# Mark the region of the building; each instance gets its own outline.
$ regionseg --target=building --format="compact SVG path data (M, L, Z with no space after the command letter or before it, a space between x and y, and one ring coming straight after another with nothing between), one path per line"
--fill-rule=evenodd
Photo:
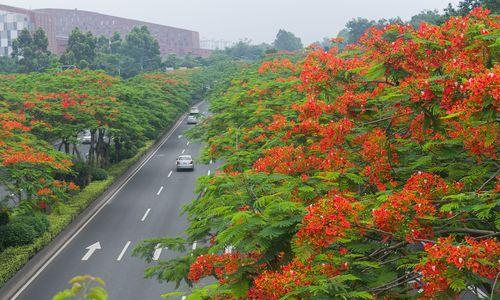
M38 28L42 28L45 32L48 38L49 45L49 49L55 52L57 48L56 43L56 39L53 20L51 16L42 12L40 12L13 7L0 4L0 56L10 56L12 52L12 43L18 36L19 32L25 28L27 28L32 31Z
M49 39L49 48L53 53L62 54L66 48L69 35L73 29L77 27L84 31L90 31L96 36L103 35L110 38L116 31L123 37L135 27L147 26L152 35L159 41L161 55L174 53L181 56L190 53L202 56L208 56L210 51L200 48L199 32L141 21L140 21L74 9L75 10L61 9L45 9L29 10L0 5L0 56L9 55L12 51L12 41L17 37L17 33L24 28L32 29L43 28Z

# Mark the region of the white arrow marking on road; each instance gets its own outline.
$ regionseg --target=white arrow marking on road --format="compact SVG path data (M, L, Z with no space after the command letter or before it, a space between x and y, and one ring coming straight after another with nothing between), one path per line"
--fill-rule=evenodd
M195 241L192 246L192 250L195 250L197 246L197 242Z
M148 208L145 213L141 220L141 222L144 222L148 215L151 209L152 208Z
M157 193L157 195L161 195L160 194L162 191L164 187L162 185Z
M160 245L162 244L157 244L155 247L155 249L152 260L157 261L159 260L161 253L163 249ZM167 249L166 246L165 249Z
M120 261L124 255L128 247L130 246L131 242L132 241L127 241L127 242L119 255L117 259L117 261Z
M210 175L211 174L211 170L208 170L207 175Z
M172 170L171 170L168 175L168 177L172 177L171 176L173 172Z
M185 153L185 149L183 149L181 153L182 154L184 154Z
M101 249L100 241L95 243L85 248L86 249L88 250L86 254L83 256L81 260L83 261L87 261L92 255L96 250Z

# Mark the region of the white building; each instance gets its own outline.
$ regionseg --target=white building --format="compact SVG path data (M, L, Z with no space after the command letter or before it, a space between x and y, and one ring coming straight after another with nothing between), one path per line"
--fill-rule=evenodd
M10 56L12 52L12 43L18 36L19 32L25 28L31 29L29 19L30 19L28 15L19 13L0 10L0 56Z

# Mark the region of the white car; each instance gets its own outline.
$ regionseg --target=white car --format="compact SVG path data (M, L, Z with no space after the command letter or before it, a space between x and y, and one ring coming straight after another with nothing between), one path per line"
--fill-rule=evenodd
M189 115L187 118L187 124L197 124L197 120L196 116L193 115Z
M192 115L200 114L198 113L200 112L198 108L199 107L191 107L189 114Z
M184 170L189 170L194 171L194 163L192 158L191 155L182 155L177 158L176 163L177 171Z
M81 143L84 144L90 144L91 142L91 133L89 131L85 131L81 137L80 138Z

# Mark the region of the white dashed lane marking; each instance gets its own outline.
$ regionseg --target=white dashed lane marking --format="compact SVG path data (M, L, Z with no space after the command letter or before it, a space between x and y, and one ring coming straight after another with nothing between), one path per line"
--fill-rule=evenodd
M151 210L151 208L148 208L143 216L141 220L141 222L144 222L146 219L148 215Z
M131 243L131 241L127 241L127 242L119 255L117 259L117 261L121 261L121 260L126 252Z
M172 177L171 176L173 172L174 171L170 171L168 175L168 177Z
M160 194L162 191L164 187L162 186L161 186L157 193L157 195L161 195Z

